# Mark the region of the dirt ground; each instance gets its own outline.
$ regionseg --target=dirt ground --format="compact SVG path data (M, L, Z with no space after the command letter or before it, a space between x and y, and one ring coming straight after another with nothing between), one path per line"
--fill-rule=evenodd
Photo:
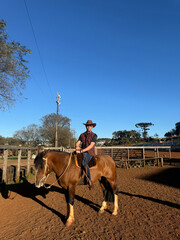
M74 208L75 214L75 223L69 227L65 227L66 205L63 190L55 183L50 190L43 189L35 189L34 184L34 179L30 180L18 185L11 185L6 187L0 196L0 239L22 239L30 240L34 239L38 240L47 239L101 239L105 240L114 239L121 239L125 240L138 239L138 240L145 239L174 239L180 239L180 193L179 189L180 185L179 180L180 172L180 168L176 167L145 167L147 168L117 169L117 182L119 194L119 211L117 216L112 216L113 204L109 203L107 211L103 215L97 214L102 202L102 194L98 181L91 192L86 185L77 185ZM51 184L55 181L55 177L53 173L47 180L47 184Z

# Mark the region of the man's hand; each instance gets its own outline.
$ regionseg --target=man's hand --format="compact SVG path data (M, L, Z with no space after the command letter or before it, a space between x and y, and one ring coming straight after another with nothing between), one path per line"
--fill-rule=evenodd
M81 149L82 148L76 147L76 152L77 154L80 153Z

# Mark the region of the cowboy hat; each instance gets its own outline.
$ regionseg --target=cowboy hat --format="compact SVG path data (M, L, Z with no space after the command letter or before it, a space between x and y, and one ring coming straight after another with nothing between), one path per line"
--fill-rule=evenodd
M90 120L89 119L86 123L82 123L87 126L92 125L94 128L96 125L96 123L94 123Z

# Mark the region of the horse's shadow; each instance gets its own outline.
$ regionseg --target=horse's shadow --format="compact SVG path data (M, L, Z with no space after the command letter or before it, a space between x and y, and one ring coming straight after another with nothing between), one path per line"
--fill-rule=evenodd
M180 209L180 205L178 204L167 201L162 200L147 196L145 196L137 194L132 194L127 192L119 191L118 193L128 196L132 197L136 197L142 199L151 201L157 203L161 204L174 208Z
M16 196L16 194L18 194L26 198L29 198L33 200L50 211L58 216L65 225L66 219L67 221L66 216L65 216L59 212L45 204L45 203L37 198L37 196L41 196L46 199L46 195L50 192L57 192L64 195L67 202L67 193L65 189L55 186L51 186L51 188L49 189L43 187L41 188L36 188L35 185L29 182L24 178L22 180L23 182L19 184L12 184L8 185L3 182L0 186L0 190L1 196L5 199L9 199L13 200ZM76 195L75 196L75 200L76 200L85 204L86 205L90 206L91 208L97 212L99 211L100 205L97 204L83 197ZM15 196L12 196L11 192L16 193ZM47 188L50 185L46 184Z

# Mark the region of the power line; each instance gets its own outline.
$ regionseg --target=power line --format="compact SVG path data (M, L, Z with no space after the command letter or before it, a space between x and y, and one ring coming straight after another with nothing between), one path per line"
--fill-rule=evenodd
M24 1L24 2L27 14L29 21L31 27L35 42L38 52L40 59L40 60L42 67L45 77L47 83L51 94L52 96L52 100L53 98L53 96L50 85L45 69L43 62L43 61L40 51L36 37L35 33L31 19L28 9L27 5L25 0Z

